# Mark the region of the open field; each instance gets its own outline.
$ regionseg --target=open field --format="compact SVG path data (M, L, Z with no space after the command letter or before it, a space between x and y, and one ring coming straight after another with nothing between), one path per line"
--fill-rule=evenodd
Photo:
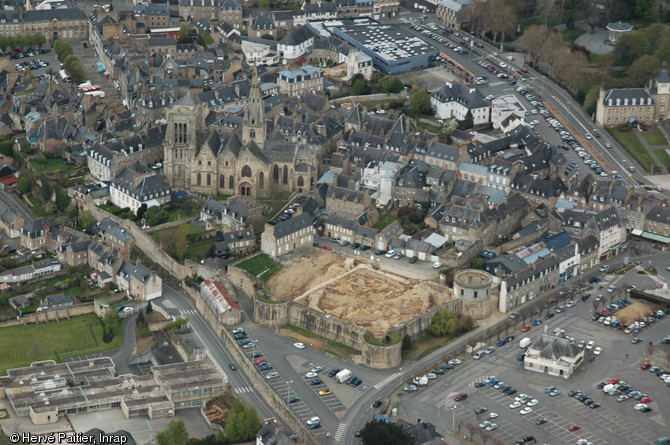
M610 133L616 138L618 142L622 144L628 153L632 155L643 168L648 172L652 172L659 169L653 160L650 155L642 145L634 131L628 132L622 131L616 128L609 128Z
M642 136L648 144L653 145L669 145L662 133L657 129L652 131L642 132Z
M58 361L70 356L106 351L120 347L124 341L122 335L116 335L111 343L103 343L102 339L103 329L96 315L88 314L57 322L34 324L1 328L0 333L0 375L5 375L8 369L25 366L35 361L51 359Z
M256 277L263 281L267 281L278 271L282 268L281 264L275 261L265 254L260 254L235 265L238 267L245 270Z

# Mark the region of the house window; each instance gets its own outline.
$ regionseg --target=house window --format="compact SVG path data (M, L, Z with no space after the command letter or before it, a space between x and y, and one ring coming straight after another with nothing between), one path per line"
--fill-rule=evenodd
M259 175L259 188L264 188L264 172L260 172Z
M225 177L224 175L220 175L219 180L219 187L221 188L225 188Z
M207 181L205 182L207 182L207 186L210 186L211 184L211 174L209 173L207 173L207 178L206 176Z
M197 185L200 186L201 184L201 174L199 171L197 174Z
M231 190L235 188L234 183L234 176L232 175L230 175L229 180L229 187Z

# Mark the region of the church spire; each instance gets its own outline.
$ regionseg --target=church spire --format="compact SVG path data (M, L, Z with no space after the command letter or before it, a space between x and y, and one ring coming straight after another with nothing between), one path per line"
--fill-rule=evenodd
M245 108L243 127L243 134L242 141L244 145L251 141L255 142L261 147L265 140L265 124L264 105L260 88L260 81L256 65L252 70L249 94Z

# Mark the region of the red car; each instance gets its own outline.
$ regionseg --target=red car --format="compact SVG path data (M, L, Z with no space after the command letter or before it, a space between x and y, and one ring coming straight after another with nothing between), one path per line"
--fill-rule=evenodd
M531 326L527 324L523 326L521 330L522 332L526 332L530 330L531 328Z
M455 401L462 401L467 399L468 395L467 393L461 393L457 395L454 398Z
M612 385L619 383L620 381L621 380L617 378L613 378L608 381L608 384L614 384Z
M576 431L582 428L578 425L576 424L572 424L569 426L569 430L572 431Z
M256 360L253 362L257 365L259 365L259 364L267 362L267 359L263 358L260 358Z
M645 403L649 403L653 401L652 399L646 396L640 399L640 402Z
M331 247L327 245L323 245L322 248L323 249L328 251L332 251L333 250L332 247Z
M647 362L648 363L644 363L639 367L643 370L648 370L651 366L651 364Z

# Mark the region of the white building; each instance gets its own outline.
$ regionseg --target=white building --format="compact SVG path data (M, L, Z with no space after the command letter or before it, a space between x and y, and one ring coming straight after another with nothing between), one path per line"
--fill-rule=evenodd
M377 163L371 163L362 169L361 184L363 187L374 191L371 195L372 198L376 199L379 206L385 206L393 197L394 184L397 177L402 168L401 163L386 161L381 164Z
M276 42L266 44L247 40L243 40L241 43L241 48L247 62L251 65L275 65L279 63L279 56L276 50ZM271 47L274 45L275 48Z
M585 349L578 347L575 343L564 337L559 337L547 334L542 334L541 338L536 342L531 344L527 350L524 361L524 369L553 376L557 376L565 378L569 378L578 366L583 362L585 354Z
M157 174L139 164L135 164L132 168L126 167L111 181L110 188L110 199L113 204L121 208L129 208L135 214L143 203L148 207L156 206L169 202L171 190L168 184L162 174Z
M455 118L460 121L465 120L468 111L472 113L474 126L488 124L491 118L491 108L490 104L479 90L471 85L467 85L457 82L447 82L443 87L438 90L431 93L431 104L435 111L435 115L441 119L448 119Z
M347 79L349 79L356 74L362 74L366 80L370 79L372 75L372 71L373 67L372 58L360 51L351 51L347 58Z
M135 264L125 261L124 260L116 274L116 284L121 290L126 292L133 298L144 301L148 301L162 296L162 279L146 267L139 263Z
M516 118L519 122L523 122L526 109L521 104L515 95L511 94L498 97L492 100L491 111L491 123L495 129L500 129L505 133L504 127L516 128L513 122ZM503 122L507 120L507 125Z
M277 48L278 53L281 55L284 64L287 64L289 60L294 60L302 56L312 49L314 45L314 36L307 26L303 26L289 33L278 43Z
M602 261L612 257L618 254L627 240L627 230L617 211L616 207L610 207L610 208L597 214L587 222L587 233L592 233L598 238L600 243L599 250L599 256Z

